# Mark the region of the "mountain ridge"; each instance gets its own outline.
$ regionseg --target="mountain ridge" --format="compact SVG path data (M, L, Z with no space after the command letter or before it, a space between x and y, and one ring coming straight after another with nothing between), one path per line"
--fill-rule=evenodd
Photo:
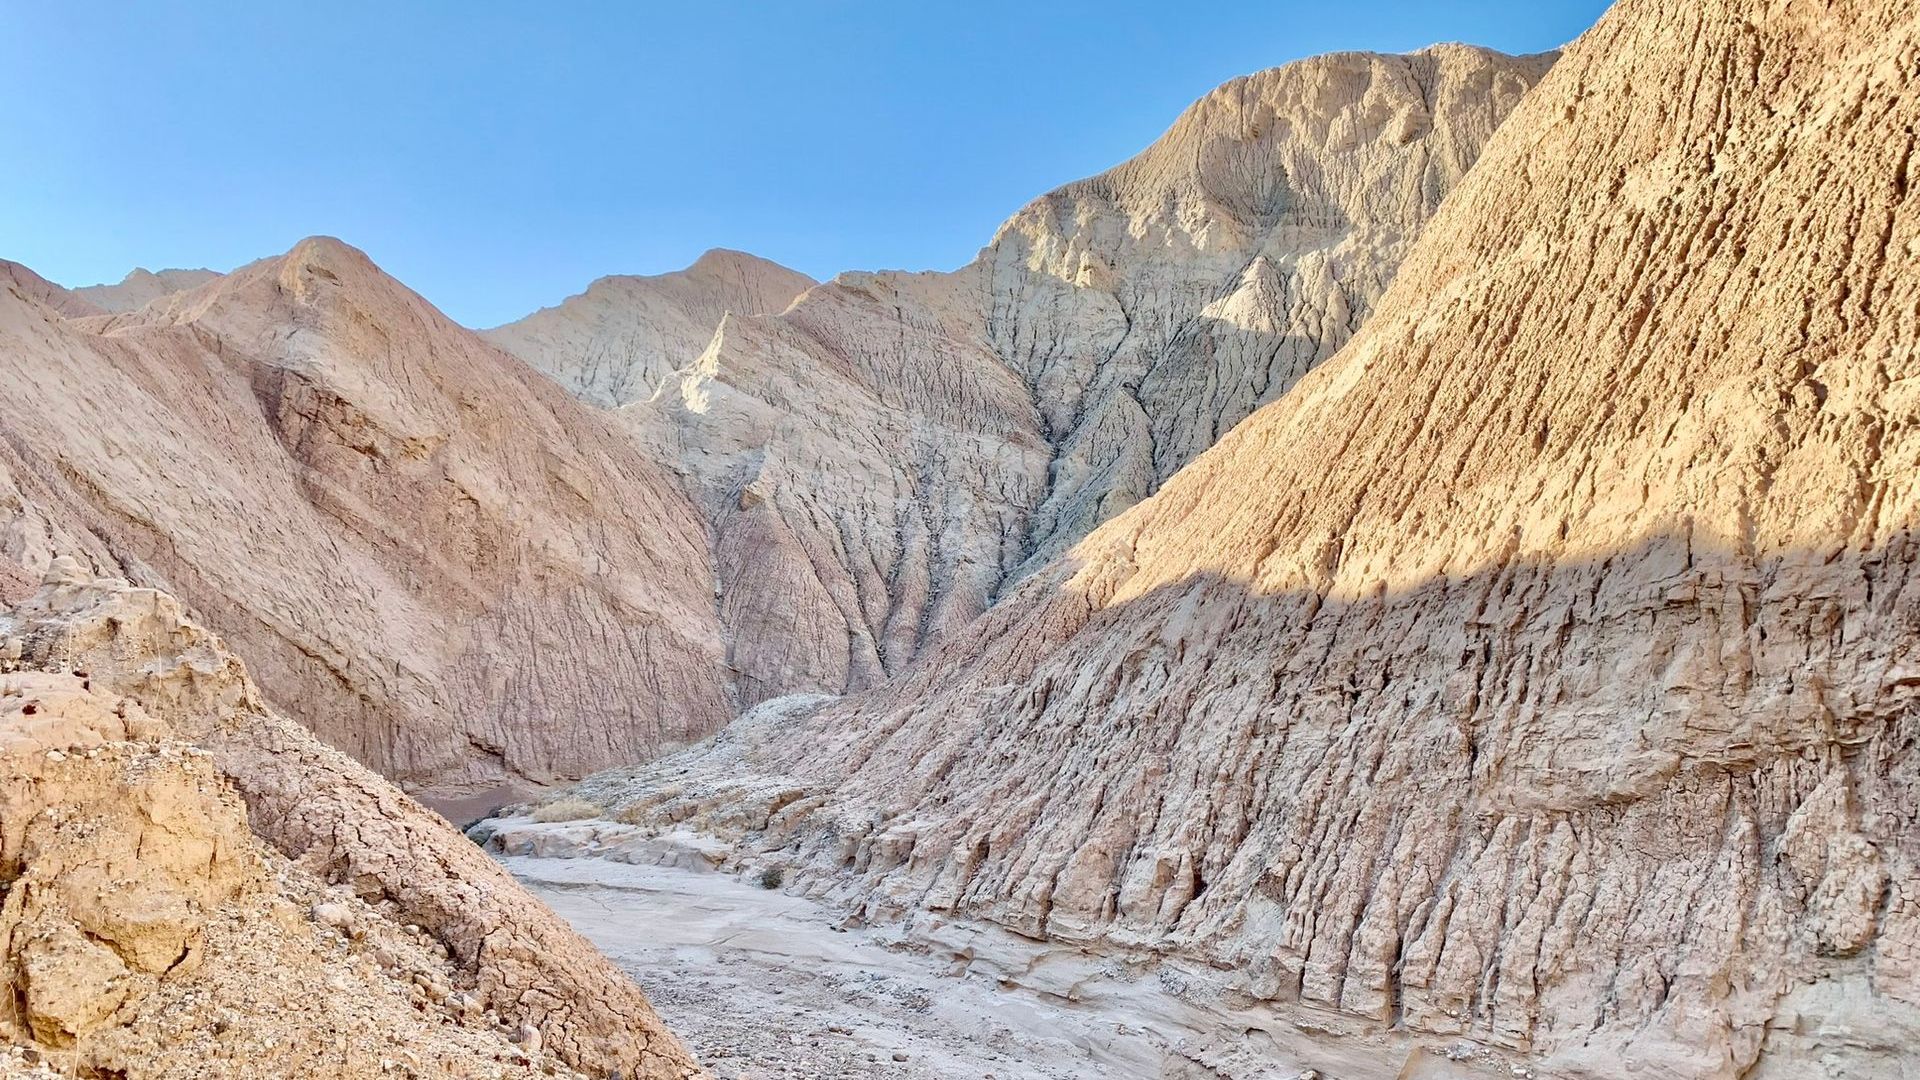
M607 421L516 360L484 344L338 240L317 238L219 279L129 312L65 321L14 308L4 322L10 443L36 477L66 476L62 531L94 538L70 552L25 528L13 554L33 574L59 553L84 554L97 568L172 589L246 653L272 699L307 702L303 716L321 736L400 780L444 788L566 775L710 731L730 714L706 576L705 529L684 499ZM16 512L52 513L38 500Z
M682 475L716 531L722 611L744 704L787 693L856 691L900 671L941 635L957 630L1085 531L1151 491L1168 474L1343 343L1384 285L1406 242L1552 56L1510 58L1483 48L1442 46L1403 56L1351 53L1299 61L1238 80L1194 103L1154 144L1126 163L1033 200L1010 217L975 261L957 272L848 272L803 291L779 312L730 312L693 362L668 375L647 366L647 387L619 412L648 453ZM518 343L533 366L557 371L573 361Z

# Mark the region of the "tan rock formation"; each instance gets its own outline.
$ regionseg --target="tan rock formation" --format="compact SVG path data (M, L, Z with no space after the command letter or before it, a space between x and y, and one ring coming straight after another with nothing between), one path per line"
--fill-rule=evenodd
M104 309L68 290L44 279L30 269L18 263L0 259L0 287L10 291L20 298L44 305L61 316L76 317L104 314Z
M102 311L115 313L134 311L153 301L203 286L218 279L221 275L208 269L166 269L156 272L137 267L118 283L87 286L71 290L74 295Z
M1920 1067L1920 781L1913 768L1920 721L1920 216L1911 181L1920 108L1920 23L1904 3L1621 0L1521 104L1423 234L1374 316L1343 352L919 664L881 689L595 789L621 820L700 823L797 864L809 887L878 915L928 909L991 919L1029 934L1182 952L1242 972L1248 992L1418 1032L1529 1050L1565 1076L1902 1077Z
M1416 233L1551 57L1514 58L1463 46L1440 46L1407 56L1340 54L1303 61L1226 84L1193 106L1160 141L1123 166L1041 197L1010 220L971 266L952 274L848 274L807 293L782 314L755 317L738 304L698 361L623 412L643 442L686 474L715 524L723 616L743 702L795 691L861 688L902 669L932 641L963 626L1021 577L1136 500L1342 345L1367 315ZM616 376L643 387L662 384L660 360L644 335L594 333L600 323L654 320L651 293L632 300L598 284L584 299L527 320L543 329L495 339L597 401L635 399L604 390Z
M4 1033L72 1074L171 1077L290 1075L536 1076L551 1067L598 1077L691 1077L699 1072L629 980L436 815L263 705L242 664L165 594L86 576L76 559L60 559L37 595L0 621L0 654L15 672L0 677L0 982L22 1012L0 1012Z
M595 280L584 293L484 334L491 342L521 357L587 401L606 406L623 405L652 396L660 384L700 355L725 314L756 315L780 313L815 281L773 262L740 252L717 249L707 252L686 270L651 276L616 275Z
M704 522L672 481L639 457L631 440L608 419L447 319L338 241L320 239L134 313L68 321L18 289L0 291L0 541L15 567L1 582L15 596L59 554L175 592L249 656L270 699L290 705L320 737L391 776L443 789L577 774L708 733L729 715Z

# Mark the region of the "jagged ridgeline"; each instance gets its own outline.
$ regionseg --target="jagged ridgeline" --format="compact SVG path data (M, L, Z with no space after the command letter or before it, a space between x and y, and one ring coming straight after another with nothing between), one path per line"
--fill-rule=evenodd
M926 909L983 917L1035 935L1201 956L1242 974L1248 992L1419 1034L1460 1034L1540 1055L1584 1076L1898 1076L1911 1069L1920 1007L1920 577L1913 531L1920 508L1920 220L1912 197L1920 23L1905 3L1622 0L1523 100L1409 251L1373 316L1339 354L893 682L670 760L664 771L588 785L621 821L691 822L795 864L788 877L877 916Z
M855 273L803 292L797 275L735 253L712 253L682 275L604 280L567 302L489 335L592 402L612 402L652 455L678 469L714 525L721 617L742 704L789 692L861 689L905 668L932 640L959 631L1015 582L1132 503L1346 342L1372 308L1415 235L1552 57L1511 57L1467 46L1441 46L1404 56L1346 53L1310 59L1229 82L1193 105L1154 146L1118 168L1044 195L1012 217L972 264L954 273Z
M391 777L439 790L578 774L710 733L731 715L704 523L679 486L606 417L442 315L346 244L320 237L206 284L158 297L132 313L86 315L89 303L14 266L0 295L0 533L0 590L17 599L59 554L176 594L244 654L266 693L323 738Z

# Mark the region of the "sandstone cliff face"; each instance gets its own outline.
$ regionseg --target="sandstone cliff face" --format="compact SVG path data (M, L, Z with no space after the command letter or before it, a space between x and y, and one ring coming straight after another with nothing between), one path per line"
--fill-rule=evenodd
M1424 233L1371 320L1336 357L893 683L591 789L623 821L697 823L797 865L809 887L880 916L924 909L986 918L1031 934L1200 955L1243 973L1250 993L1424 1033L1527 1050L1573 1076L1904 1077L1920 1066L1920 778L1913 767L1920 730L1920 213L1912 193L1920 22L1900 3L1622 0L1521 104Z
M594 401L633 401L622 413L643 444L684 473L714 523L723 619L743 703L788 692L866 687L902 669L932 641L965 625L1024 575L1133 502L1347 341L1371 309L1414 236L1551 57L1514 58L1464 46L1441 46L1406 56L1343 54L1307 60L1229 83L1193 106L1155 146L1119 168L1044 196L1012 218L971 266L952 274L847 274L808 292L782 314L758 316L736 303L703 354L668 381L647 335L595 331L603 323L655 322L653 293L632 300L601 282L583 298L496 333L496 339ZM620 378L660 392L608 391Z
M442 788L577 774L710 732L730 715L703 522L689 502L608 419L455 325L343 243L311 239L289 253L127 314L66 321L19 289L0 291L0 539L12 561L12 594L62 553L174 592L248 654L271 701L294 704L317 735L390 776Z
M0 986L11 1006L0 1015L7 1039L26 1042L64 1075L123 1075L130 1078L285 1075L321 1077L572 1075L681 1078L699 1073L629 980L438 817L264 705L239 661L164 594L86 575L76 559L59 559L41 590L0 622L0 812Z
M683 271L651 276L616 275L598 279L582 294L484 334L490 341L522 358L586 400L603 406L617 406L648 398L679 369L700 355L725 314L777 314L816 282L802 274L745 253L715 249Z
M208 269L166 269L156 272L137 267L118 283L87 286L71 290L75 296L105 312L127 312L136 310L155 300L197 288L218 279L221 275Z

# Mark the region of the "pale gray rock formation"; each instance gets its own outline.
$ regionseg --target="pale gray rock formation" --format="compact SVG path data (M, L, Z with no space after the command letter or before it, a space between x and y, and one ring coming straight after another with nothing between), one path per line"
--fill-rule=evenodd
M0 906L0 1037L32 1045L67 1074L154 1078L407 1075L481 1077L572 1075L686 1079L701 1074L629 979L439 817L265 705L241 662L167 594L89 575L76 558L59 559L36 594L0 617L0 864L6 903Z
M731 837L748 860L785 859L791 880L875 918L925 911L991 920L1032 936L1177 952L1239 973L1247 994L1448 1041L1462 1038L1535 1054L1553 1075L1746 1078L1911 1076L1920 1066L1920 543L1920 210L1911 181L1920 116L1920 23L1903 3L1621 0L1520 105L1424 232L1371 319L1339 354L895 681L839 704L799 709L635 775L582 788L616 820Z
M1404 56L1348 53L1317 57L1230 82L1193 105L1158 142L1128 163L1038 199L1005 224L976 266L993 351L1032 385L1054 453L1049 491L1030 528L1024 572L1039 567L1101 522L1138 501L1258 407L1279 397L1315 365L1337 352L1370 313L1414 239L1524 93L1548 70L1554 56L1511 57L1470 46L1442 45Z
M811 278L764 259L740 252L715 248L684 270L652 276L616 275L594 281L585 292L512 323L484 332L485 338L520 357L584 399L603 406L619 406L650 397L664 380L699 356L727 312L743 315L777 314L815 283Z
M714 523L723 619L743 703L794 691L839 691L873 685L979 614L1009 587L1097 524L1152 492L1167 476L1342 346L1371 310L1413 238L1552 57L1510 57L1466 46L1439 46L1406 56L1337 53L1230 82L1191 107L1162 139L1126 165L1044 196L1010 219L973 264L953 274L849 273L808 292L781 314L755 316L737 303L697 360L666 380L651 337L624 328L661 322L653 279L621 279L634 298L603 282L575 301L496 333L497 340L593 401L634 400L622 413L645 445L684 474Z
M319 239L133 313L74 320L11 290L0 294L0 544L13 566L1 583L15 595L59 554L175 593L249 656L268 699L294 707L320 737L392 777L436 790L577 775L707 734L732 714L712 593L706 524L669 476L647 462L613 421L453 323L343 243Z
M657 398L620 411L639 443L680 470L713 523L721 618L729 636L729 660L743 705L789 692L868 686L910 662L928 638L963 626L992 602L1001 579L1022 559L1026 519L1045 494L1049 451L1027 388L1017 374L998 361L978 333L977 309L958 300L947 275L846 275L807 294L779 318L727 317L707 351Z
M203 286L219 278L221 274L207 269L164 269L156 272L137 267L116 284L103 284L81 287L71 290L74 295L103 311L115 313L134 311L153 301Z

